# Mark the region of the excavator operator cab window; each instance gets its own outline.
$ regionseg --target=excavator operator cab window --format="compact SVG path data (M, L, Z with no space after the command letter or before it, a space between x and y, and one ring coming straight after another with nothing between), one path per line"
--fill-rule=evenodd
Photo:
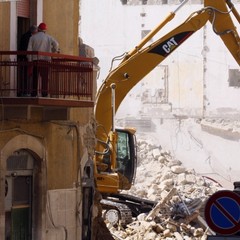
M130 183L132 182L134 177L135 171L135 165L136 157L135 150L134 146L135 146L133 139L133 135L127 131L120 129L122 130L117 130L118 134L117 149L117 167L118 171L128 179Z

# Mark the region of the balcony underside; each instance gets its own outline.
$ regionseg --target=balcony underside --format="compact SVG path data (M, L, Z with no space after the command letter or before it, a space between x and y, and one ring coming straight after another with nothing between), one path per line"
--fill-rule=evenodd
M0 104L7 105L34 105L43 106L69 107L78 107L82 108L89 107L94 107L94 103L93 101L85 100L63 99L65 98L58 99L60 98L55 98L35 97L5 97L7 98L1 97Z

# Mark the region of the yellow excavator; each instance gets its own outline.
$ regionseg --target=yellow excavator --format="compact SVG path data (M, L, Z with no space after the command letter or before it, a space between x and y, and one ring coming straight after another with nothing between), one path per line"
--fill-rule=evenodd
M240 65L240 38L233 20L234 16L240 24L240 16L233 3L229 0L204 0L204 7L198 11L194 12L180 25L156 41L145 47L147 42L169 22L173 19L176 13L187 1L183 1L174 12L172 12L154 29L131 51L126 54L121 61L118 67L111 71L99 89L97 95L95 109L95 118L98 124L96 134L97 142L94 163L94 174L97 190L102 194L103 198L101 202L106 211L105 217L114 224L121 219L122 224L127 224L131 219L133 213L136 215L142 212L147 211L153 206L153 202L126 195L120 193L121 190L126 190L130 189L133 183L137 166L137 158L135 133L135 129L128 128L116 129L114 120L116 111L125 97L134 86L139 82L152 70L167 57L193 34L200 29L210 20L214 33L220 37L238 64Z

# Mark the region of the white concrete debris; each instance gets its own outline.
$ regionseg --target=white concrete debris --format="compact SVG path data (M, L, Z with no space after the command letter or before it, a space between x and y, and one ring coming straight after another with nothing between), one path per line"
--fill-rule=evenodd
M173 239L182 240L190 239L195 240L199 239L203 240L206 239L208 234L214 234L207 226L204 220L204 203L211 195L217 191L222 190L222 187L217 183L196 174L193 169L186 169L178 159L174 159L169 152L146 142L145 140L138 140L138 165L136 181L130 191L123 191L126 193L158 202L157 206L148 214L141 214L130 224L126 228L120 227L115 228L107 223L107 225L115 239L138 240L158 240L162 239L173 240Z

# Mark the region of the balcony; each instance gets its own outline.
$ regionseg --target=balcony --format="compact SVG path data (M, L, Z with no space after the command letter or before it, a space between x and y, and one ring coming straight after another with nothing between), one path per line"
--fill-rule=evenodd
M66 55L54 53L34 52L12 51L0 51L0 89L1 105L29 105L48 106L71 107L94 107L93 94L93 88L94 84L93 73L93 59ZM30 55L34 61L27 61L26 55Z

